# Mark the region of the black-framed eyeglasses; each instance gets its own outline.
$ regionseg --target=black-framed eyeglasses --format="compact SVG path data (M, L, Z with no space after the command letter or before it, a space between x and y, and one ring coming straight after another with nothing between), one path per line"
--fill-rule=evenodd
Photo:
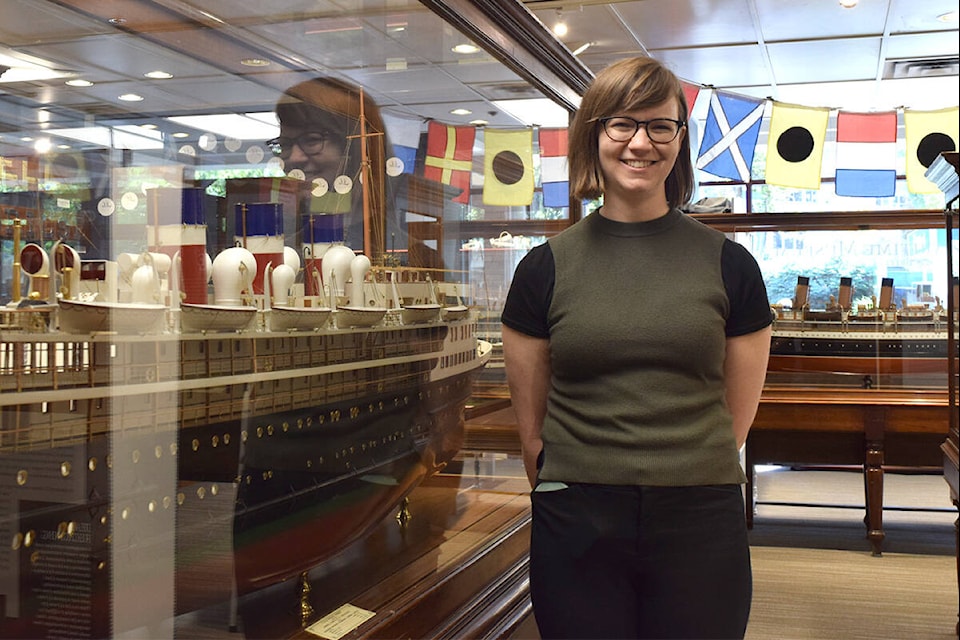
M294 137L280 136L267 141L266 144L273 154L281 158L286 159L290 157L294 145L298 146L307 155L314 155L320 153L323 149L328 137L325 132L306 132Z
M678 135L685 123L684 121L665 118L658 118L642 121L626 116L611 116L609 117L598 118L594 120L600 122L607 136L615 142L626 142L632 139L642 126L645 130L646 134L652 143L664 144L672 142Z

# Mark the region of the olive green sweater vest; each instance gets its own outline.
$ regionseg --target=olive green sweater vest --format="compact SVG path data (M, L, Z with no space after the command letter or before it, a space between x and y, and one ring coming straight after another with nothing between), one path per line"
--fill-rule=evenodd
M675 210L660 219L643 223L619 223L593 214L548 241L555 260L555 287L549 313L552 374L553 378L543 430L544 461L540 474L541 480L611 484L675 486L740 483L745 480L724 399L725 322L729 306L721 271L722 234Z

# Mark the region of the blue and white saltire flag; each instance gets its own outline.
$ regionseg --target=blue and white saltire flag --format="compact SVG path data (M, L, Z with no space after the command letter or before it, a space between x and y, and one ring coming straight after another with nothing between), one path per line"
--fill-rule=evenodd
M747 182L750 178L750 172L765 106L765 100L742 96L714 90L710 99L710 106L704 130L697 163L698 168L720 177Z

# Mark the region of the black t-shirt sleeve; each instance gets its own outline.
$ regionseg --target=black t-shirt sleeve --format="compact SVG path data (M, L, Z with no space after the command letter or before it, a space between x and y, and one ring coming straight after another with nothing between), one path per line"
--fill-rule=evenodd
M726 336L731 337L749 334L762 329L772 323L772 315L765 286L759 266L747 249L738 243L727 239L722 248L721 261L722 275L730 305L730 312L726 327Z
M555 279L554 258L548 242L531 249L521 260L515 271L507 296L501 316L501 322L508 327L517 331L536 338L549 338L550 333L547 318L547 313L552 300Z

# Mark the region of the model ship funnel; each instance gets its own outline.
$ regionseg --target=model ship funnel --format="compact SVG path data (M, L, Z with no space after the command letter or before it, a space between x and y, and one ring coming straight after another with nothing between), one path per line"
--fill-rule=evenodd
M231 247L217 255L213 262L214 299L216 304L227 306L239 306L243 304L242 295L244 291L249 292L254 276L257 272L257 260L251 252L241 247Z
M27 297L36 300L44 300L49 298L50 261L47 253L41 246L31 243L24 246L20 253L20 265L23 272L28 276L29 284Z

